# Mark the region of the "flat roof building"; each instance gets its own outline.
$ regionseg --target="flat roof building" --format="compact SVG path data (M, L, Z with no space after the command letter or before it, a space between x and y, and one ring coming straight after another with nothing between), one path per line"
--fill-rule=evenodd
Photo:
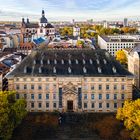
M133 48L138 44L140 44L140 36L138 35L117 35L115 36L98 36L98 44L101 49L104 49L108 51L111 55L115 56L115 53L119 50L121 50L125 48Z

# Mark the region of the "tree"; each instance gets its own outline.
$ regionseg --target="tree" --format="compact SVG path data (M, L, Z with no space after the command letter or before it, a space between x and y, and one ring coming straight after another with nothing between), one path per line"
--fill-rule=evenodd
M123 27L121 30L125 33L129 33L129 27Z
M95 127L99 133L100 137L104 139L113 139L116 134L118 134L120 127L120 122L117 120L112 116L109 116L105 117L101 120L96 122L95 125Z
M79 47L84 47L84 41L80 40L78 40L76 45Z
M15 127L17 127L18 123L19 125L20 123L25 116L26 116L27 112L25 108L26 104L25 100L23 99L16 100L15 97L15 92L13 91L6 91L4 92L0 92L0 138L4 140L10 139L12 135L12 133Z
M120 29L123 31L126 35L126 33L133 34L137 32L137 29L136 28L128 27L124 27Z
M120 108L118 109L116 118L119 120L124 121L124 125L130 132L132 139L135 139L140 140L140 99L139 99L135 101L125 101L123 108Z
M126 55L123 50L120 50L116 52L116 60L118 60L121 64L126 65L127 65L127 59Z
M66 36L64 35L71 36L73 33L73 28L71 27L63 27L65 28L60 28L60 30L59 31L62 36Z

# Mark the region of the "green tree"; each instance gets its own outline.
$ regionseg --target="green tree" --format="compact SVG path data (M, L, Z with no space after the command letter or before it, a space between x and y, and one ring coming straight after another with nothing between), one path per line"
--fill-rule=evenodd
M27 112L25 108L26 104L25 100L23 99L16 100L15 97L15 92L13 91L7 91L3 92L0 92L0 138L4 140L10 139L12 135L12 133L15 127L17 127L17 126L22 120L25 116L26 116Z
M121 64L126 65L127 65L127 59L126 55L123 50L120 50L116 52L116 60L118 60Z
M139 99L135 101L125 101L123 108L119 108L117 112L117 116L116 116L118 120L124 121L124 124L125 126L130 132L132 139L135 139L140 140L140 99Z

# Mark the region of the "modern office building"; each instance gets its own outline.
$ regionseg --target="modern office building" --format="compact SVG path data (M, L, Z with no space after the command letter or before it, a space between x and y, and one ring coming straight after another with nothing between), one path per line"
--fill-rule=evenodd
M34 51L27 57L23 61L19 66L8 75L7 75L9 87L9 90L17 90L16 98L25 98L27 101L27 110L36 112L37 111L72 111L79 112L83 111L102 112L112 112L116 111L118 107L122 107L124 100L132 98L132 87L133 75L123 68L108 52L104 50L82 49L70 49L46 49Z
M140 43L140 36L138 35L118 35L116 36L98 36L98 46L102 49L104 49L108 51L111 55L115 56L115 53L119 50L121 50L125 48L133 48L138 44Z
M123 26L126 27L128 27L128 19L126 18L124 18Z

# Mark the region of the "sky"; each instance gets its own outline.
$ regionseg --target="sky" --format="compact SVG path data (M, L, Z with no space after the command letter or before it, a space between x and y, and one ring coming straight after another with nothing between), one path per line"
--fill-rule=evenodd
M41 16L41 10L44 9L46 13L45 13L48 20L51 21L70 21L74 19L78 21L90 19L93 19L93 21L102 20L122 20L123 18L127 18L135 20L140 20L140 0L0 0L0 21L8 21L12 20L13 21L19 21L23 18L22 17L26 18L30 18L30 20L34 21L38 21Z

